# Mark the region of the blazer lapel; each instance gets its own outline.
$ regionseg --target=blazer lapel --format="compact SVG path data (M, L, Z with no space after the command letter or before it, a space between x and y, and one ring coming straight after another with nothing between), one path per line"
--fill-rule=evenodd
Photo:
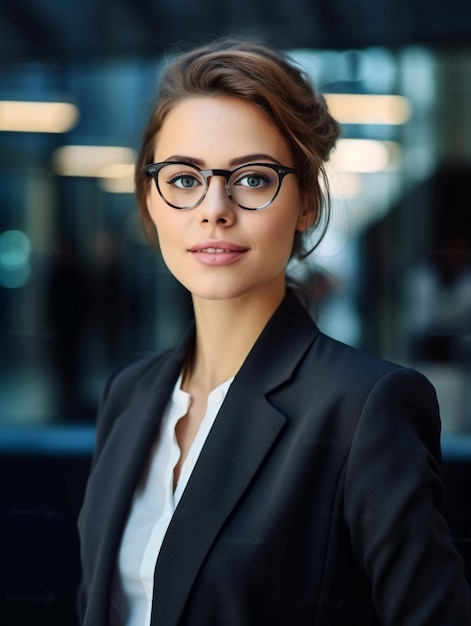
M154 580L154 598L151 624L157 626L176 626L194 581L203 562L225 521L244 493L264 459L279 438L286 424L286 417L270 404L267 394L290 378L303 355L318 334L318 330L293 294L289 294L264 330L232 384L202 451L168 529L156 565Z
M177 379L181 371L188 344L193 341L194 330L192 326L178 347L169 353L169 356L155 367L151 366L140 380L136 381L132 400L123 412L117 419L99 459L99 464L103 465L105 476L109 480L109 467L114 468L115 472L111 486L115 487L108 496L110 501L107 509L118 522L119 530L114 542L119 542L133 496L158 433L159 426ZM100 481L100 468L96 467L95 473Z
M83 509L80 515L80 524L87 527L87 532L83 533L89 543L86 548L89 554L95 554L94 562L100 565L95 568L93 583L94 594L89 600L96 605L89 610L100 618L102 623L107 623L107 614L116 558L122 534L135 490L143 471L158 432L160 421L173 389L182 365L182 357L177 349L157 368L150 368L140 380L136 380L129 403L117 417L90 477ZM105 534L103 528L108 529Z

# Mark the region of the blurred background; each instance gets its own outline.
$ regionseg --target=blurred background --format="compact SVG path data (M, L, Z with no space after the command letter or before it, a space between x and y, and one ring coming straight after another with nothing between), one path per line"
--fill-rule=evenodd
M73 607L78 568L75 524L93 449L96 404L104 381L117 366L176 343L192 314L188 296L169 274L156 253L145 242L137 216L132 183L133 164L158 81L162 61L171 53L219 36L242 35L258 38L288 52L313 80L344 128L329 167L333 199L333 219L325 241L303 267L292 267L293 274L311 284L318 295L311 312L323 330L338 339L425 372L436 386L443 415L444 478L449 492L444 508L457 546L467 563L469 577L471 444L471 4L465 0L357 0L237 0L193 2L186 0L82 0L73 4L54 0L0 0L0 444L2 527L0 545L8 563L1 575L0 604L2 624L74 624Z

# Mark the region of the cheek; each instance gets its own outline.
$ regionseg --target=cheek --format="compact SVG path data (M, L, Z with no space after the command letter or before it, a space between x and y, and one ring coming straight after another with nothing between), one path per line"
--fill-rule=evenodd
M149 194L147 201L147 209L149 217L149 221L153 224L154 232L160 252L164 256L166 246L166 242L169 238L168 232L170 224L169 221L164 219L164 213L161 207L158 206L159 202Z
M186 232L189 226L185 215L177 210L171 208L159 198L152 197L148 205L149 214L155 229L158 248L163 259L168 268L174 273L182 259L182 252L186 247Z
M153 190L147 195L147 207L149 215L155 227L158 236L160 237L169 225L170 221L167 215L166 206L163 206L163 202L156 192Z
M151 215L154 224L158 242L162 254L165 254L166 250L170 247L171 242L175 239L174 230L172 226L171 220L163 219L162 215L159 215L154 211Z
M296 230L297 220L297 215L292 214L290 219L283 217L279 219L268 220L264 227L262 226L263 239L271 257L287 263L291 255Z

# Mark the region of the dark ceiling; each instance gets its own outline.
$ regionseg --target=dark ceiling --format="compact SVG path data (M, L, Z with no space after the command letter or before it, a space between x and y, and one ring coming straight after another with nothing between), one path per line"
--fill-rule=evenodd
M379 45L393 47L415 44L438 45L460 45L471 43L471 0L206 0L202 2L191 0L23 0L0 0L0 61L6 63L34 59L70 61L117 55L155 55L175 45L200 42L216 36L233 35L254 35L284 47L343 48Z

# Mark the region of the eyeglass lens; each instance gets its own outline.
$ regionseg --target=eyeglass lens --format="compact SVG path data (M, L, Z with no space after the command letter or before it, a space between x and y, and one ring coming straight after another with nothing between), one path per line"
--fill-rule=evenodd
M226 190L233 201L243 208L252 209L262 208L271 202L276 195L279 185L279 175L275 170L267 166L257 164L244 166L235 170L228 179ZM157 186L163 198L171 205L178 208L190 208L197 205L207 192L207 182L201 172L192 166L179 163L164 165L157 173Z

